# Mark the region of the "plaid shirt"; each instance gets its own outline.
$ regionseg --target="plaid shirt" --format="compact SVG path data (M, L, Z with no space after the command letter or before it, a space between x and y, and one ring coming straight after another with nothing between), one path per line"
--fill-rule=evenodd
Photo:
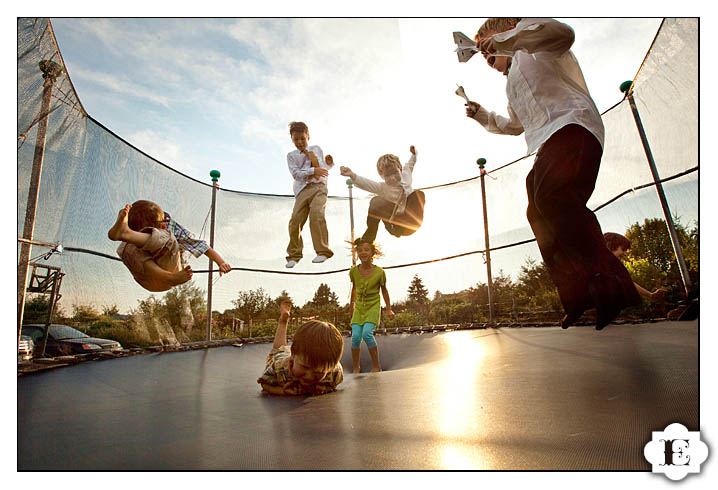
M325 375L316 385L310 386L304 386L291 373L289 369L289 359L291 355L291 348L287 344L278 348L273 348L270 352L266 359L266 363L264 372L256 381L263 387L266 385L281 388L283 394L288 395L319 395L333 391L343 380L343 370L341 364L337 364L334 369Z
M210 248L206 241L194 238L194 235L183 227L172 218L169 213L165 212L165 219L168 223L167 230L171 232L176 239L178 244L182 249L191 253L195 257L199 257L205 253Z

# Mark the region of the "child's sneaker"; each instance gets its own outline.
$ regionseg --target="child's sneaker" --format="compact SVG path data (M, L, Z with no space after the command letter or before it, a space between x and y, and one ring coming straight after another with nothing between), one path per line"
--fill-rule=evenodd
M293 260L288 260L285 266L287 268L293 268L297 263L297 261Z
M314 263L321 263L327 260L327 257L322 255L318 255L311 261Z

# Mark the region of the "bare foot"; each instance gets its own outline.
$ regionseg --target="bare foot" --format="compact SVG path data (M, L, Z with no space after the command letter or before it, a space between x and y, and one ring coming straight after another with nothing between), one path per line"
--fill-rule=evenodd
M110 230L108 232L108 238L114 241L118 241L122 240L124 233L129 230L127 222L128 217L128 213L131 207L129 204L119 211L118 215L117 220Z
M191 266L187 265L184 269L175 273L176 285L184 284L184 283L189 281L192 277L193 273Z
M376 368L372 368L371 371L373 373L380 372L383 370L379 367L374 367Z
M354 369L353 372L353 374L358 374L360 373L360 369Z

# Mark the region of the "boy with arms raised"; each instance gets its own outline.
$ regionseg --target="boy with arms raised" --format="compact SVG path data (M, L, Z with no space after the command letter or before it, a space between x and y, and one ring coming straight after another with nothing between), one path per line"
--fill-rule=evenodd
M508 118L488 111L476 102L467 103L466 114L492 133L514 135L525 133L529 153L537 151L533 167L526 179L528 198L527 217L537 241L542 257L557 288L566 314L561 323L564 328L575 323L584 311L595 306L597 311L596 329L601 330L617 316L623 308L639 303L640 299L628 272L618 259L606 248L598 220L586 204L594 189L603 150L604 129L601 117L590 95L578 63L570 49L574 41L574 31L567 25L549 18L490 18L479 28L475 40L489 66L507 77Z

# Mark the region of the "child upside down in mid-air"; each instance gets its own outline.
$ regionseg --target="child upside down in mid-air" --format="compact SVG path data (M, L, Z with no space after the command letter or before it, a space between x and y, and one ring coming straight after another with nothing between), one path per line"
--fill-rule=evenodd
M188 281L193 277L190 265L183 265L183 251L188 251L196 257L206 255L219 266L220 275L232 270L230 265L223 260L221 256L204 241L193 238L190 232L185 229L152 201L140 200L121 209L115 223L108 232L108 238L114 241L123 241L116 251L139 285L152 292L162 292Z

